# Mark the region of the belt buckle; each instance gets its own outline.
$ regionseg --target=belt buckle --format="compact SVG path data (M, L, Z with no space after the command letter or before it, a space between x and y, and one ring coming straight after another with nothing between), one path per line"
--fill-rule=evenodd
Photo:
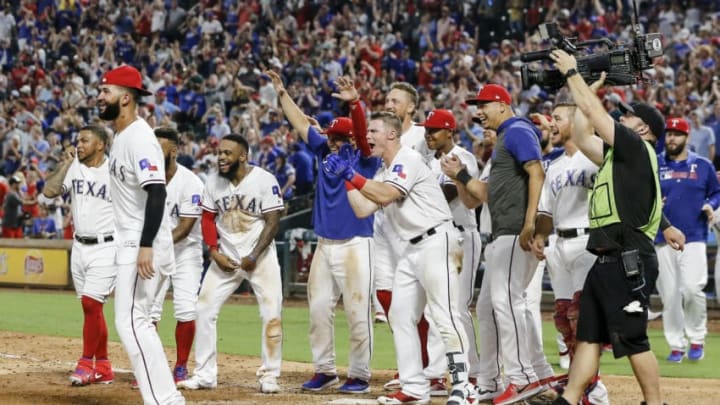
M587 233L585 229L586 228L580 228L576 229L576 236L581 236L586 234Z

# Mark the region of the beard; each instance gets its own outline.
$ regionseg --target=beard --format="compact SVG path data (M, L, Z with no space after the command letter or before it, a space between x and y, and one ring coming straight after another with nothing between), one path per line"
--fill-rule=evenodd
M685 148L686 142L682 142L682 143L675 145L666 144L666 155L672 158L677 157Z
M104 110L99 112L99 118L106 121L114 121L119 115L120 111L119 100L114 103L106 102Z
M218 167L218 175L228 180L233 180L239 168L240 164L239 160L236 160L235 162L230 165L228 171L226 172L222 172Z
M550 138L549 136L547 137L542 139L540 142L541 151L545 149L549 143L550 142Z
M166 155L164 160L165 168L166 173L171 163L171 159L170 155Z

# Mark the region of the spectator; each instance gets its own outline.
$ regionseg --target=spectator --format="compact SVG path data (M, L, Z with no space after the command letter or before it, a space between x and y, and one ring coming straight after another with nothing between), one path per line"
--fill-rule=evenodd
M295 195L299 197L305 195L312 193L315 181L314 164L313 159L309 153L298 143L294 143L290 148L292 152L288 158L288 163L295 168Z
M39 207L40 216L32 219L32 232L30 236L37 239L51 239L56 238L57 232L55 220L49 216L48 207L42 204Z
M2 238L23 238L23 217L22 206L25 202L20 193L20 188L21 180L17 175L12 175L8 181L9 190L5 198L3 209L4 214L2 222Z
M715 155L715 136L712 129L702 123L704 118L702 111L698 109L691 111L689 118L691 128L688 142L690 150L705 158L706 158L712 161Z

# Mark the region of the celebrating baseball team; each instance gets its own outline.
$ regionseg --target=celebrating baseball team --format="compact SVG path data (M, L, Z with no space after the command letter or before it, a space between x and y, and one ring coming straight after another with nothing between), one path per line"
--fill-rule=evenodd
M579 74L576 57L556 48L549 55L567 84L557 95L552 115L517 116L507 88L487 83L466 105L494 143L491 157L484 167L458 143L454 112L435 108L423 122L413 122L420 102L416 89L406 82L394 82L385 95L385 109L367 115L353 80L339 76L333 96L348 107L349 117L337 117L324 129L304 113L275 71L266 71L286 119L318 163L312 219L318 242L308 277L309 333L314 372L300 387L283 387L281 373L283 337L281 269L274 242L286 204L274 175L250 162L248 140L236 133L219 139L216 169L205 182L177 162L179 137L171 127L153 128L136 114L140 96L148 95L138 70L125 64L104 74L97 99L101 118L110 125L82 127L75 148L70 148L47 181L43 192L49 198L70 194L75 227L71 264L73 281L84 312L82 353L70 378L72 386L113 383L103 305L114 291L115 325L130 362L144 404L185 404L181 390L218 389L217 318L223 304L246 280L257 298L262 327L261 364L256 373L259 392L269 395L296 388L308 393L328 391L352 395L370 393L375 304L387 318L395 346L397 373L377 399L378 404L429 404L432 397L445 397L447 405L505 404L605 405L611 403L598 366L603 351L628 358L647 405L662 405L657 361L650 348L647 331L650 294L657 288L663 301L664 332L671 350L668 361L702 360L707 319L704 287L707 282L706 243L709 227L720 204L720 186L711 162L688 149L689 125L683 118L665 117L651 104L621 104L618 121L608 114L597 94L607 75L590 84ZM560 351L570 358L569 374L557 375L544 355L539 306L542 274L547 268L555 296L554 318ZM171 369L156 329L166 292L172 286L177 358ZM341 296L350 334L347 374L342 381L336 365L334 311ZM474 294L481 259L485 268L478 298ZM212 261L203 274L203 242ZM194 370L187 368L194 342ZM656 154L656 143L664 141L664 152Z

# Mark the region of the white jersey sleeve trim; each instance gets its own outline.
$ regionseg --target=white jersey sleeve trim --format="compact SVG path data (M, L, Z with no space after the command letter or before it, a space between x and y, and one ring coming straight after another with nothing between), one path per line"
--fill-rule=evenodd
M551 218L553 217L552 213L551 213L547 211L538 210L537 213L539 215L543 215Z
M213 213L217 213L218 211L218 209L209 207L203 204L202 205L203 210L205 210Z
M138 184L141 188L145 188L143 187L150 184L165 184L165 181L162 179L150 179L146 181Z
M265 209L261 210L261 213L265 213L274 211L282 209L284 209L284 205L277 205L279 206L275 206Z
M390 180L386 180L383 182L391 185L400 190L403 195L403 196L407 196L409 193L409 191L399 184Z
M201 217L201 214L191 213L185 213L181 212L177 215L180 217L193 218L197 218Z

